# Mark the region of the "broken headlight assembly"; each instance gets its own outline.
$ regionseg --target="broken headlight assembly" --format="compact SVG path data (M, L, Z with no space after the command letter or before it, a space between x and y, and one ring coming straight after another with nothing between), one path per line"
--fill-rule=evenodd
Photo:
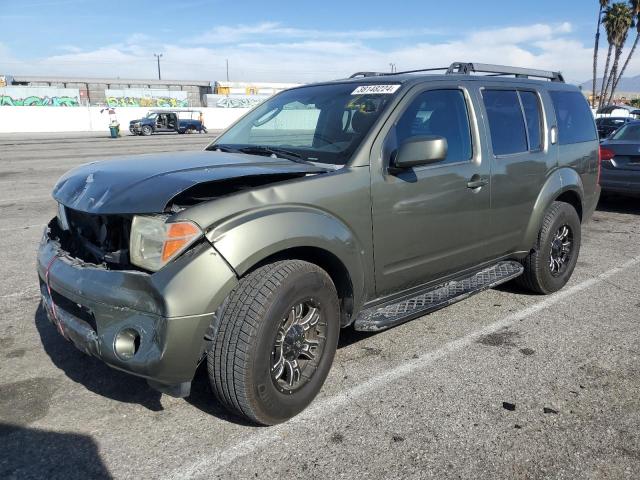
M133 218L130 237L130 262L138 267L155 272L159 270L170 261L178 256L204 234L196 224L187 221L172 223L167 223L167 216L137 216Z

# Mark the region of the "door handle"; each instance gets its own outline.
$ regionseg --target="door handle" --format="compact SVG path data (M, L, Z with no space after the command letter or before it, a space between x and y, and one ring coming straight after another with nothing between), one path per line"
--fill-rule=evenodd
M474 175L471 179L471 180L467 182L467 188L473 189L480 188L487 185L490 181L486 178L480 177L476 175Z

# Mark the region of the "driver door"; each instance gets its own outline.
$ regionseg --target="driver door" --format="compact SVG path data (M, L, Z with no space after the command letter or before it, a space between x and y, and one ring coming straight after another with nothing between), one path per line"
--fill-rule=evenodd
M374 146L372 165L372 205L376 288L378 297L417 286L476 265L487 258L485 244L490 234L490 161L483 156L473 100L467 90L457 84L433 89L416 89L402 100ZM399 146L411 137L434 135L447 138L448 150L446 159L437 163L396 171L388 169Z

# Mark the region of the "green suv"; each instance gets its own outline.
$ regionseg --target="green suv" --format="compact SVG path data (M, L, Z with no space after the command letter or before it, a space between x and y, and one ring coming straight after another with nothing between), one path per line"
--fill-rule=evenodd
M83 165L62 176L53 190L59 213L47 226L37 256L43 306L58 331L78 348L114 367L146 378L152 387L175 396L188 396L197 366L206 361L214 395L230 410L259 424L274 424L291 418L312 402L329 373L342 327L371 332L387 329L512 279L533 292L547 295L564 287L576 266L581 240L581 224L590 217L598 201L599 150L595 123L586 100L577 88L565 84L560 73L480 64L455 63L439 74L416 71L392 74L361 72L347 79L293 88L274 96L231 125L206 151L138 156Z

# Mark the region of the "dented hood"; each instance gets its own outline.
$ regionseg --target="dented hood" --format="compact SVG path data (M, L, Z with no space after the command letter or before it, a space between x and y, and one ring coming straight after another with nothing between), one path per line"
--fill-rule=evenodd
M207 151L177 152L162 154L139 155L90 163L71 170L60 178L53 191L53 196L55 200L72 209L94 214L116 214L161 213L175 196L198 184L249 176L270 175L290 176L294 174L321 173L327 170L310 164L298 163L284 159L253 155Z

